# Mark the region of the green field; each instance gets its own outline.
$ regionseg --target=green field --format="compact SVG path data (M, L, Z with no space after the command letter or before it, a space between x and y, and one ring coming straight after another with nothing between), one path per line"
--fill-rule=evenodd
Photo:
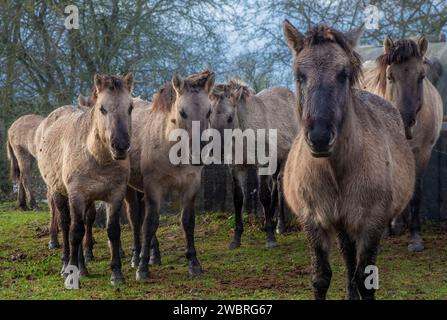
M163 265L151 268L151 280L145 283L136 283L134 270L130 268L131 236L129 227L124 226L122 236L126 257L123 262L123 270L126 280L125 286L115 287L109 284L108 250L105 229L95 229L95 260L89 264L90 277L81 280L81 290L65 290L59 273L61 265L60 252L47 250L49 212L15 212L11 203L0 204L0 299L311 299L309 257L306 242L301 232L291 232L278 237L279 247L266 250L259 222L247 217L245 222L246 230L241 248L230 252L227 247L231 238L233 222L229 214L208 213L198 215L196 231L196 242L199 258L205 271L203 275L196 277L189 277L183 251L183 235L177 216L162 216L159 236ZM395 237L384 240L378 262L380 277L380 288L377 294L378 299L447 299L447 229L441 225L425 225L426 252L416 254L407 252L406 236ZM328 295L329 299L344 299L344 266L335 247L332 259L333 279Z

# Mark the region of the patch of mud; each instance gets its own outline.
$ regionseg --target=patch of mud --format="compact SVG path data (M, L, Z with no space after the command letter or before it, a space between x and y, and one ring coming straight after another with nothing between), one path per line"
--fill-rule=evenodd
M35 229L34 236L36 238L41 238L45 237L49 235L49 227L47 226L40 226Z
M25 253L20 250L16 250L10 257L10 261L15 262L17 262L25 260L27 256L26 255Z

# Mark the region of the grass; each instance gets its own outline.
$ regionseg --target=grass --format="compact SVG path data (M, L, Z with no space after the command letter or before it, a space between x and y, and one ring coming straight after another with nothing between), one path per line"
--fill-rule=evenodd
M12 203L2 203L0 207L0 299L313 299L310 283L309 255L304 235L300 232L293 232L278 236L279 247L267 250L264 246L264 236L260 229L259 222L246 217L242 247L232 251L228 249L233 223L230 215L215 213L199 214L196 225L196 245L199 258L205 270L203 275L196 277L189 276L183 250L183 236L178 216L162 216L159 234L163 265L151 268L151 280L145 283L136 283L134 270L130 268L131 238L129 227L124 226L122 236L126 257L123 262L123 271L127 284L114 288L109 282L108 252L105 229L95 229L95 260L89 264L90 277L81 280L81 290L65 290L59 273L61 265L60 252L47 250L49 212L26 212L14 211ZM426 250L422 253L414 254L407 251L407 236L389 238L383 241L378 261L380 285L377 295L378 299L447 299L447 233L444 227L437 225L426 225L425 230ZM343 299L345 294L344 285L344 266L338 252L334 249L331 259L333 278L328 294L328 299Z

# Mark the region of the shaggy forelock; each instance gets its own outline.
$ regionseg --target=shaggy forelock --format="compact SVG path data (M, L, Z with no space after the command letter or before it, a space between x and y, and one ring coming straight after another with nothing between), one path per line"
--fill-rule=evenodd
M171 81L168 81L158 90L153 97L153 105L152 110L157 111L164 111L169 112L175 102L176 98L176 94ZM203 89L210 76L214 74L213 72L208 69L206 69L200 73L194 74L189 76L184 79L185 90L197 92Z
M123 77L119 76L111 75L101 75L101 84L98 88L94 85L92 89L92 93L91 96L93 105L96 101L98 96L98 92L105 90L114 91L118 92L119 91L123 90L125 87Z
M305 33L304 46L308 47L321 45L327 43L334 43L338 44L347 55L352 67L350 80L352 85L357 84L362 74L361 61L360 56L357 52L356 53L348 42L344 34L331 27L324 25L316 25Z
M386 71L388 66L394 64L400 64L406 62L412 58L423 59L421 54L415 41L408 39L402 39L393 43L388 53L384 53L377 58L376 61L379 71L378 75L377 82L382 93L384 93L386 88ZM423 63L429 63L429 59L425 59Z

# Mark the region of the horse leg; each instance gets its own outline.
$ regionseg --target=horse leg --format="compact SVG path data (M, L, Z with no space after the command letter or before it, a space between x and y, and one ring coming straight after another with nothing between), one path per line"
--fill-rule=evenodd
M69 234L70 224L71 221L69 207L68 198L58 193L51 193L50 191L48 192L49 198L53 199L54 207L55 207L52 213L54 215L59 215L60 219L59 219L62 232L63 244L62 266L61 275L64 276L65 274L65 269L69 262L70 248Z
M21 178L22 183L25 190L27 199L31 210L35 210L35 211L39 210L39 208L35 199L34 194L31 187L31 166L32 160L31 156L27 155L21 162L20 164L21 170L20 172Z
M284 202L283 181L283 172L281 171L277 179L278 179L277 183L278 193L278 219L276 233L280 234L284 233L286 228L286 221L284 207Z
M152 265L160 265L162 264L161 260L161 256L159 248L159 242L156 235L154 235L151 242L150 257L149 264Z
M235 228L234 232L233 239L229 246L229 249L234 249L240 247L241 243L241 237L244 230L242 218L242 211L245 197L244 192L245 188L244 188L247 177L247 172L244 168L240 169L233 166L232 170L233 186L233 199L235 211Z
M194 240L195 218L195 212L194 205L196 193L194 190L193 193L186 193L183 198L183 209L181 214L182 224L184 231L186 242L186 257L188 261L188 270L191 275L195 275L202 274L203 270L197 258Z
M406 221L408 218L410 210L410 205L407 205L403 212L398 216L392 219L390 223L387 227L389 235L400 235L403 233L406 223Z
M312 223L305 224L306 233L310 246L311 252L312 282L315 300L325 300L328 288L329 288L332 276L332 272L329 261L329 254L331 243L329 235L320 227Z
M271 191L270 208L269 210L274 218L276 207L278 203L278 194L279 190L278 188L277 173L276 173L271 176L272 183L271 187ZM279 221L279 216L278 218L278 223Z
M373 287L367 288L366 279L371 275L365 273L368 266L375 266L380 240L382 236L382 232L376 232L367 238L361 241L357 241L357 264L355 273L355 277L357 285L360 295L363 300L374 300L375 296L376 288ZM358 244L361 243L361 246Z
M357 257L356 244L349 236L347 233L342 231L338 234L339 246L343 256L347 270L346 276L347 288L347 298L350 300L359 300L360 298L355 277L355 272L357 263L356 258Z
M86 267L86 264L84 256L83 246L83 242L81 241L79 246L78 253L78 258L79 272L79 276L82 277L87 277L88 275L88 271Z
M17 198L18 206L21 210L25 211L29 210L28 209L26 201L26 193L22 181L20 177L17 183L18 189L18 194Z
M132 188L127 187L126 196L125 200L127 209L127 215L132 232L133 236L133 253L131 263L131 268L137 268L139 264L140 260L141 246L140 234L141 230L141 222L144 211L141 210L144 209L144 205L138 201L137 195L137 191Z
M419 174L416 179L416 183L415 190L413 197L410 203L410 234L411 238L407 249L411 252L419 252L424 250L424 243L421 234L420 208L421 199L423 186L422 185L422 178L423 180L422 174Z
M94 259L93 250L94 243L93 234L93 226L96 216L96 210L94 202L88 207L86 214L85 223L86 231L84 239L84 247L85 247L83 251L84 253L85 262L89 262L93 260Z
M83 219L86 211L87 205L85 200L79 196L73 196L69 196L70 217L71 219L69 234L70 248L70 254L69 265L76 266L81 273L81 267L85 267L79 264L79 253L84 236L85 232L85 227ZM86 273L86 269L84 268L83 272Z
M270 209L270 205L271 199L270 191L268 185L268 180L269 176L265 175L258 175L259 181L259 196L261 203L263 207L265 220L264 226L267 237L266 244L266 248L273 248L277 246L277 244L274 232L273 213Z
M140 260L138 268L136 274L136 281L146 281L149 277L149 271L150 249L152 240L156 233L159 223L159 210L161 195L161 190L154 189L150 186L151 182L145 184L144 200L145 214L143 221L143 242L140 255Z
M122 267L120 253L120 237L121 233L120 222L120 215L121 209L123 202L121 197L114 197L114 199L119 199L119 200L111 202L108 207L107 214L107 233L109 241L109 245L111 253L110 267L112 272L110 281L114 285L119 285L124 283L124 278L122 274L121 267Z
M49 232L50 238L49 243L48 245L49 249L55 249L60 247L60 245L58 241L58 227L59 223L58 218L60 214L57 210L57 206L56 205L53 197L50 191L47 191L47 196L50 214L50 219Z

